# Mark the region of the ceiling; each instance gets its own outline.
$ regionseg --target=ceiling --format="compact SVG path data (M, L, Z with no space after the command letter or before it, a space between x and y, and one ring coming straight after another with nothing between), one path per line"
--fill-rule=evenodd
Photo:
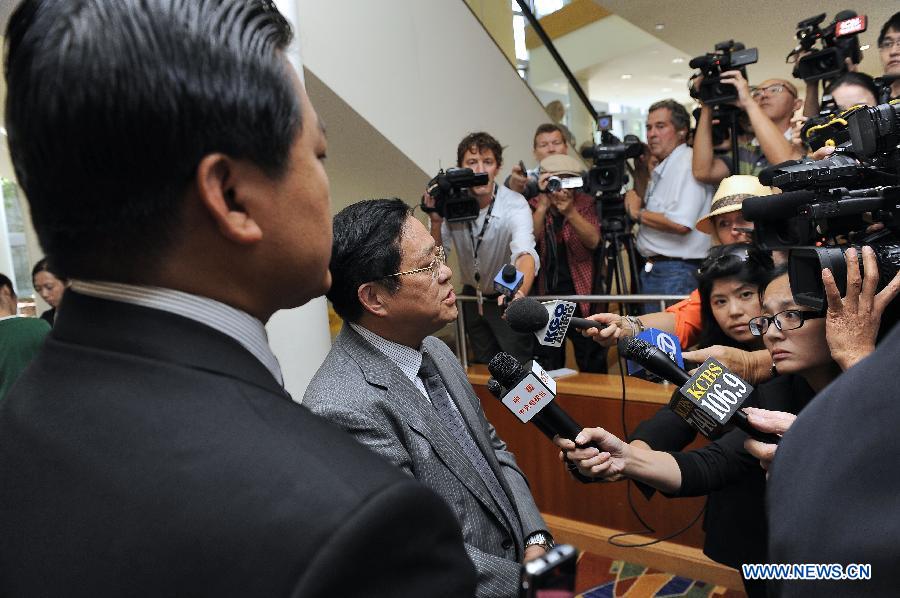
M659 0L593 0L597 4L613 14L553 40L555 45L578 78L587 84L589 95L593 101L644 107L667 96L689 103L686 82L692 72L687 63L693 57L711 51L716 43L731 39L759 49L759 62L748 67L750 82L759 82L770 77L791 78L791 65L785 64L785 57L795 44L796 22L822 12L827 12L826 22L831 22L835 13L847 7L868 16L868 30L860 35L861 44L870 44L871 48L865 53L859 70L875 75L882 73L875 45L878 33L882 25L900 6L893 2L858 0L842 5L820 0L802 3L771 0L692 0L688 3ZM539 91L564 93L568 85L557 68L546 64L549 58L542 47L531 50L530 83Z

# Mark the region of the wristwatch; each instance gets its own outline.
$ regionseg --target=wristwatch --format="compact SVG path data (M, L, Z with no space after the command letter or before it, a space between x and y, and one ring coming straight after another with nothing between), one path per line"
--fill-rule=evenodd
M536 545L540 545L547 551L554 547L555 543L552 537L549 533L541 532L533 532L528 538L525 543L526 550L529 546Z

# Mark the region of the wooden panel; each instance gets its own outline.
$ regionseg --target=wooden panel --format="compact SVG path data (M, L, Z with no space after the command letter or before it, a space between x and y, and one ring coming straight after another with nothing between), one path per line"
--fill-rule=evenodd
M699 514L705 503L704 497L670 499L657 494L647 501L638 489L626 482L582 484L571 478L558 459L558 449L531 424L521 424L486 388L487 374L474 365L470 369L470 379L481 401L488 418L516 456L518 463L528 477L537 505L543 512L580 522L626 531L644 532L644 527L628 506L629 485L632 503L645 521L656 530L656 534L644 533L659 538L668 535L684 527ZM621 401L621 382L619 377L596 374L581 374L559 381L557 401L576 421L585 426L601 426L623 438L622 415L629 430L633 430L638 423L652 416L669 398L675 387L651 384L640 380L626 379L626 402ZM688 546L703 547L702 521L698 521L694 526L670 541ZM701 446L706 441L701 438L690 447ZM574 393L571 389L578 389L585 394Z
M598 5L592 0L574 0L559 10L542 17L539 22L552 41L556 39L612 14L610 11ZM531 50L544 44L530 25L526 25L526 48Z

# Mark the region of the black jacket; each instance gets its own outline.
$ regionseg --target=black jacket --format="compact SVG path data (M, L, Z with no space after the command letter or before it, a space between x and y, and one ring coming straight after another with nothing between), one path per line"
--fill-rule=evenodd
M83 296L69 291L51 335L0 411L0 596L472 596L476 574L464 551L459 527L448 507L433 494L358 444L343 432L294 403L263 366L233 339L201 324L166 312Z

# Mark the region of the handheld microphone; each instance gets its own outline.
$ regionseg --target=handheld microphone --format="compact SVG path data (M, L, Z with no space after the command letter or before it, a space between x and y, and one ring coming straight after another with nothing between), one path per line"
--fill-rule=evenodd
M600 328L601 324L584 318L572 317L576 307L574 302L560 301L552 301L542 304L532 298L526 297L510 303L506 313L506 319L512 329L518 332L529 333L534 333L540 344L547 346L561 347L570 328Z
M622 356L643 365L647 370L679 386L679 390L668 405L675 413L707 438L717 438L728 425L734 425L755 439L776 445L780 440L780 436L759 431L750 424L746 414L740 409L754 388L713 358L708 358L692 376L676 364L663 352L656 347L637 338L619 340L619 351Z
M522 285L524 278L524 274L516 270L515 265L507 264L498 272L493 281L495 291L504 295L508 298L512 299Z
M494 356L488 366L495 384L488 383L489 390L523 423L530 422L536 425L542 433L552 440L555 435L574 441L584 427L579 424L564 410L553 401L556 395L556 382L533 360L529 362L530 367L526 370L511 354L500 352ZM580 473L573 467L569 467L569 471L580 481L584 483L594 482L593 479ZM508 389L505 395L498 396L498 386ZM598 448L593 442L585 446Z

